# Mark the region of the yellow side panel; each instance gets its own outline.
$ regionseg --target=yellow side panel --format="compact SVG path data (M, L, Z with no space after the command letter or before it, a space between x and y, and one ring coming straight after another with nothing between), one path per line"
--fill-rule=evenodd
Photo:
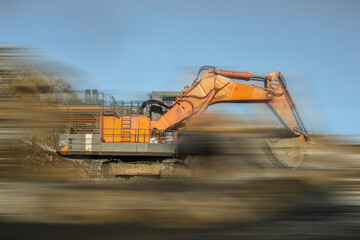
M131 117L131 128L125 127L121 130L121 117L118 118L113 116L104 116L103 132L104 142L120 142L125 139L127 139L126 143L127 142L132 142L139 143L137 142L144 143L148 143L150 140L150 131L151 127L150 122L150 118L147 116L141 116Z

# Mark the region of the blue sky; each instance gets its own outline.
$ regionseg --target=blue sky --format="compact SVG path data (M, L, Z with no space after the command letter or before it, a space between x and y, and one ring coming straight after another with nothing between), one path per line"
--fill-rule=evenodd
M0 42L14 43L39 49L48 58L70 66L80 72L87 81L86 87L119 92L139 92L143 93L153 90L180 90L192 80L197 69L203 65L212 65L230 69L266 73L277 70L282 72L288 80L289 88L310 130L335 133L360 134L359 118L360 119L358 70L360 63L360 48L359 44L360 32L360 1L317 1L265 0L179 1L154 0L150 1L105 1L94 1L0 0Z

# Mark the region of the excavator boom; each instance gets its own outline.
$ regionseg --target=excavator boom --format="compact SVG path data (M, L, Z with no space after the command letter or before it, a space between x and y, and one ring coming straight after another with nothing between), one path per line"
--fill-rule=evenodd
M199 73L194 81L191 85L186 86L182 94L169 109L166 113L164 113L157 123L156 128L160 130L176 130L180 127L186 126L186 123L193 117L204 112L209 105L221 103L266 103L279 120L288 133L288 138L284 139L269 140L269 145L273 153L278 160L289 166L296 166L302 162L304 153L309 140L306 129L301 119L296 110L296 106L287 88L285 80L280 72L273 72L265 76L254 75L249 72L242 72L223 70L219 70L214 67L206 66L200 69ZM250 85L237 82L231 79L249 81L253 80L263 82L264 86ZM198 79L199 75L202 70L207 70L199 81Z
M296 136L300 134L306 134L307 132L300 118L297 113L295 105L290 94L287 89L283 76L278 72L273 72L264 77L260 76L255 76L249 72L241 72L222 70L217 70L215 67L207 70L199 81L195 80L192 85L186 87L187 89L183 93L160 119L157 124L157 128L161 130L174 129L181 123L191 117L204 111L210 105L220 103L266 103L285 128L286 128ZM249 85L237 82L229 78L248 81L254 80L263 82L264 86Z

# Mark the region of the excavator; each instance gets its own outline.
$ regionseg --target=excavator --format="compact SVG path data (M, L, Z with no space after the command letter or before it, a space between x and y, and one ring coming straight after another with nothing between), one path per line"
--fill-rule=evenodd
M89 89L85 94L85 101L63 108L69 115L68 129L58 137L57 153L65 157L93 159L98 165L98 169L103 176L113 176L155 175L159 176L168 175L174 172L175 163L181 162L185 168L190 166L186 160L190 155L203 154L204 150L192 151L198 138L192 142L188 136L193 133L189 127L193 121L203 114L210 105L222 103L262 103L267 105L282 125L281 134L270 135L267 140L267 144L274 158L284 167L294 168L302 163L310 138L287 87L286 80L280 72L272 72L265 76L257 75L250 72L245 72L224 70L211 66L203 66L199 70L193 82L185 87L182 91L172 96L167 95L142 102L128 104L120 103L114 100L108 105L104 99L100 100L98 92L94 89L91 98ZM253 82L261 83L256 86Z

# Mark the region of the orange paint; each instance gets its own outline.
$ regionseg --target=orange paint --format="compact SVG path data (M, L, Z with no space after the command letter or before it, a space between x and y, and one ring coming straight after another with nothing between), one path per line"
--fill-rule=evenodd
M220 103L266 103L272 108L274 113L279 119L282 124L293 132L298 133L301 128L294 112L295 105L290 94L283 87L280 83L281 77L280 72L273 72L266 76L264 87L239 83L227 77L249 81L253 75L249 72L239 72L223 70L215 70L211 69L206 71L201 79L188 85L187 89L170 107L168 111L164 113L158 121L150 121L150 116L137 116L133 113L134 116L114 116L104 115L104 112L112 112L111 108L107 107L92 107L88 106L74 107L67 107L70 113L76 116L71 121L86 125L93 124L98 134L100 131L103 142L116 142L149 143L151 136L151 130L156 129L161 131L170 130L176 130L180 127L186 126L188 120L196 115L204 112L209 105ZM99 120L99 126L96 125ZM64 148L65 153L68 150Z
M65 155L68 151L69 147L68 146L64 146L59 152L63 155Z
M104 142L133 142L137 143L138 142L142 143L146 142L146 143L150 141L150 129L151 131L150 116L125 116L121 117L111 116L103 116L103 138Z

